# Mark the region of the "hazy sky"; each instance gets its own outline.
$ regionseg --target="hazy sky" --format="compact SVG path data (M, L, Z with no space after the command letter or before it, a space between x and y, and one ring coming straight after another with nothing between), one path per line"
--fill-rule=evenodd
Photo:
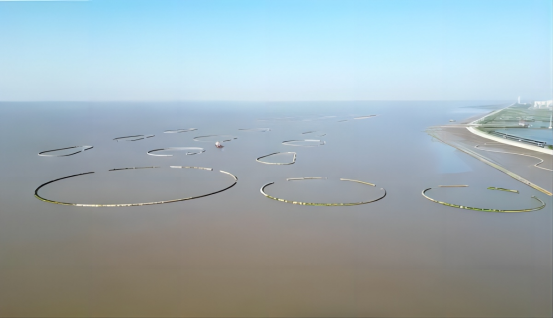
M286 0L227 1L195 0L122 1L117 0L67 1L0 1L0 100L465 100L496 99L515 100L519 94L524 99L552 99L552 0L499 1L471 0L420 1L368 0L364 1Z

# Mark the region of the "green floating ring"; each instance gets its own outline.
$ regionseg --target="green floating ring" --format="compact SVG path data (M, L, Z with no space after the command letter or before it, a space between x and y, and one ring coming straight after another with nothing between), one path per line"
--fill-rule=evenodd
M35 197L42 201L55 204L64 205L83 207L121 207L140 206L162 204L170 203L194 199L216 194L224 191L236 185L238 178L234 175L228 172L222 171L218 172L231 176L234 180L233 184L227 187L210 193L197 196L169 200L152 202L135 203L117 204L88 204L61 202L47 199L38 195L38 191L43 187L49 184L65 179L91 174L95 172L89 172L72 175L56 179L45 183L39 186L35 191ZM195 169L213 171L213 169L211 168L184 166L170 166L170 168ZM131 167L129 168L122 168L112 169L108 171L117 171L133 169L144 169L161 168L159 167Z
M422 195L427 199L434 202L447 206L464 209L470 210L490 212L503 212L507 213L526 212L534 211L539 210L545 207L546 203L542 201L542 200L535 196L530 196L542 204L540 206L533 208L513 210L494 209L484 208L478 208L460 205L448 203L436 200L426 195L425 193L434 188L427 188L422 191ZM492 187L487 188L493 190L501 190L511 192L519 192L516 190L511 190ZM440 187L445 187L444 185Z
M267 155L256 158L256 161L264 164L275 165L290 165L295 163L296 159L296 152L276 152ZM293 158L292 162L284 163L274 163L262 161L261 159L267 157L274 155L276 155L277 154L293 154Z
M270 182L265 184L260 188L260 192L265 196L271 199L283 202L300 205L313 206L352 206L366 204L380 200L386 196L386 191L384 188L380 188L385 192L381 197L368 201L359 202L343 203L317 203L294 201L274 197L270 195L265 192L265 188L275 183L274 182ZM350 179L340 178L341 181L347 181L359 183L375 187L376 185L371 183ZM287 181L295 180L318 179L326 179L326 177L301 177L299 178L287 178Z

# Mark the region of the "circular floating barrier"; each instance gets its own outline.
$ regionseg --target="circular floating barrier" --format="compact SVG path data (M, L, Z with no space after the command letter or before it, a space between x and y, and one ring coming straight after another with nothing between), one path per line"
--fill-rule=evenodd
M264 190L275 182L270 182L265 184L260 188L260 192L265 196L271 199L283 202L300 205L315 206L352 206L366 204L378 201L386 196L386 191L383 187L379 189L383 191L383 194L377 198L369 200L358 202L336 203L328 203L306 202L289 200L275 197L268 194ZM352 179L340 178L339 181L345 181L363 184L373 187L376 187L376 185L371 183ZM288 178L285 180L290 181L304 180L315 179L328 179L325 177L301 177L297 178Z
M55 204L83 207L120 207L139 206L161 204L171 203L205 197L219 193L231 188L237 183L238 179L236 176L228 172L219 170L221 171L218 172L229 176L233 179L233 183L229 186L212 192L196 196L187 197L168 200L147 202L116 204L88 204L64 202L48 199L43 197L38 194L39 190L45 186L62 180L92 174L96 172L89 172L67 176L47 182L39 186L35 191L35 197L42 201ZM110 169L109 172L113 172L138 169L157 169L161 167L131 167L127 168ZM184 166L172 166L169 168L178 169L192 169L210 171L214 170L211 168Z
M237 129L241 131L256 132L266 132L270 131L270 128L252 128L248 129Z
M518 212L527 212L539 210L545 207L547 204L535 196L530 196L542 205L532 208L516 209L504 209L484 208L480 208L454 204L436 200L426 195L429 190L436 188L427 188L422 191L422 195L427 199L433 202L448 206L462 209L479 211L490 212L503 212L507 213ZM486 189L515 193L519 194L519 191L502 188L493 187L489 187ZM438 187L468 187L468 185L442 185Z
M136 141L145 139L150 138L156 136L154 135L134 135L132 136L127 136L114 138L113 140L118 142L121 141Z
M189 128L187 129L183 129L171 130L167 130L163 132L165 133L182 133L186 132L195 131L198 129L194 128Z
M39 156L52 157L61 157L74 155L85 151L93 148L93 146L74 146L70 147L51 150L40 152L38 154ZM49 153L55 153L53 154L47 154Z
M229 135L209 135L205 136L198 136L193 138L194 141L201 142L208 142L212 143L217 142L228 142L237 139L237 137Z
M314 147L318 146L325 145L325 141L321 140L311 139L306 139L304 140L295 140L283 141L282 144L284 145L293 146L310 147Z
M276 152L267 155L256 158L256 161L264 164L277 165L290 165L295 163L296 159L296 152ZM271 162L263 161L260 159L267 158L273 156L279 155L280 154L293 154L292 162Z
M187 156L188 155L196 155L204 152L206 151L202 148L196 147L168 147L170 148L165 148L152 150L147 152L148 155L162 157L171 157L174 155L170 154L164 154L161 152L166 152L185 151Z

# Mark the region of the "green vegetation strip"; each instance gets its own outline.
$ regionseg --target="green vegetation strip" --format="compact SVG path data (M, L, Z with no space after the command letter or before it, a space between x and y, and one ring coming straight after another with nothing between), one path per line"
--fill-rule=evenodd
M228 172L222 171L218 172L231 176L234 180L233 184L227 187L210 193L197 196L161 201L151 202L116 204L87 204L63 202L47 199L39 195L38 192L41 188L49 184L65 179L91 174L95 172L90 172L72 175L56 179L45 183L39 186L35 191L35 197L42 201L55 204L64 205L83 207L121 207L140 206L170 203L194 199L216 194L231 188L237 183L238 179L236 176ZM171 166L171 168L196 169L212 171L211 168L182 166ZM108 171L116 171L132 169L160 168L158 167L134 167L130 168L124 168L112 169Z
M524 209L510 210L497 209L483 208L478 208L460 205L448 203L436 200L426 195L425 193L434 188L427 188L422 191L422 195L429 200L443 205L458 208L470 210L490 212L503 212L507 213L516 212L526 212L539 210L545 207L547 204L535 196L530 196L541 203L541 206L533 208Z
M383 190L384 194L378 198L368 201L359 202L343 203L313 203L309 202L293 201L274 197L270 195L265 192L265 188L275 183L270 181L261 187L260 192L265 196L271 199L283 202L300 205L313 206L350 206L366 204L380 200L386 196L386 190L383 188L380 189ZM287 178L287 181L294 180L317 179L326 179L326 177L302 177L300 178ZM357 182L358 183L370 185L375 187L375 184L370 183L356 180L340 178L340 180L345 181Z
M514 190L502 188L494 187L489 187L486 189L493 190L497 190L511 192L520 194L518 190Z
M276 152L267 155L256 158L256 161L264 164L277 165L290 165L295 163L296 159L296 152ZM261 159L267 157L274 155L276 155L277 154L293 154L293 158L292 162L284 163L274 163L262 161Z

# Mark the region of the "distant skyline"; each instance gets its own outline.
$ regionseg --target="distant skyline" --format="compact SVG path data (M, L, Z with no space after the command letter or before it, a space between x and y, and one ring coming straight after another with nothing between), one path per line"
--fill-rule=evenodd
M511 0L368 0L364 1L292 0L241 1L237 0L166 0L162 1L120 0L93 0L89 1L0 1L0 101L157 101L199 100L262 101L422 100L516 100L519 95L522 101L552 99L552 0Z

